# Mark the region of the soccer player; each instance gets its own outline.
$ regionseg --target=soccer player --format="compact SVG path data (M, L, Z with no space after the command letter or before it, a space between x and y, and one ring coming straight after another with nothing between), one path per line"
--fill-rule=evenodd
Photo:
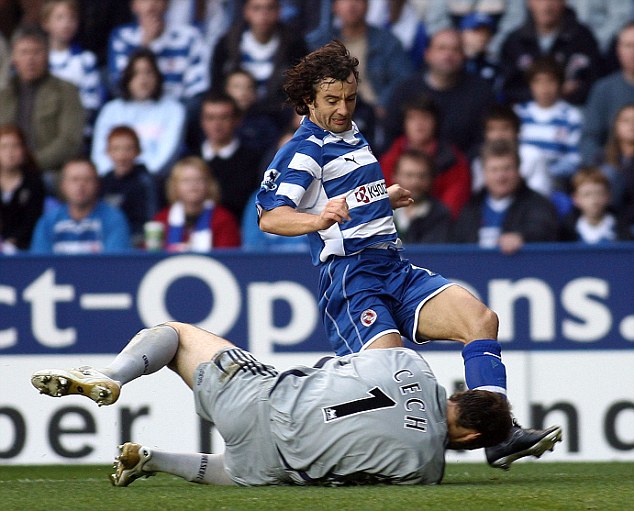
M497 342L498 316L462 287L429 270L415 266L401 257L401 245L393 220L393 208L408 206L413 202L409 192L398 186L386 188L382 171L366 140L352 121L357 95L358 59L352 56L340 41L332 41L304 58L286 73L285 92L298 114L305 116L294 137L278 151L266 172L256 201L260 216L260 228L268 233L291 236L308 234L313 264L320 266L319 307L328 337L335 352L342 355L373 348L403 347L402 335L417 344L440 338L462 342L467 388L506 393L506 371L501 359L501 345ZM523 430L516 424L508 441L487 451L488 463L506 469L514 460L533 454L531 448L561 429L554 427L544 430Z
M445 389L439 385L426 362L415 352L406 348L373 350L325 360L317 367L295 367L281 373L221 337L187 324L172 322L139 331L108 367L98 370L86 367L75 370L44 370L33 374L32 383L42 393L56 397L81 393L103 406L117 401L122 385L167 366L176 372L193 391L197 414L215 424L226 442L224 454L171 453L132 443L123 444L110 481L116 486L126 486L139 477L166 472L196 483L247 486L293 484L433 484L442 481L445 449L470 449L495 444L508 436L512 423L508 402L498 393L483 391L466 391L447 398Z

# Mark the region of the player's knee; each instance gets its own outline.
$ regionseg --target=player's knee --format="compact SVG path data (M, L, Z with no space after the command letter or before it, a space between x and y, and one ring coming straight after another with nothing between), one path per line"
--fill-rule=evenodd
M498 315L492 310L484 305L482 309L473 320L470 334L466 340L465 344L478 339L497 339L499 323Z

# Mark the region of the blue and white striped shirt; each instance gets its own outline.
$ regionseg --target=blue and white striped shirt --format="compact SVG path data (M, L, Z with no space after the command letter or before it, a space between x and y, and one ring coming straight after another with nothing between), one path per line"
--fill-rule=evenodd
M325 130L305 118L292 139L280 149L269 166L256 199L258 210L271 210L280 206L289 206L304 212L319 215L329 200L345 196L350 212L351 220L341 224L336 223L328 229L309 234L309 238L312 261L316 265L327 260L330 255L343 256L351 255L373 246L388 243L397 247L399 243L387 190L381 169L366 140L354 124L351 130L341 133L333 133Z
M551 176L556 177L566 177L572 175L577 169L581 161L579 145L583 120L581 110L561 100L547 108L540 107L534 100L514 107L521 121L521 127L519 137L521 143L531 145L539 149L546 159Z
M176 26L167 26L162 34L150 43L149 48L156 54L158 66L164 77L164 93L177 99L188 99L208 89L208 75L205 63L206 52L204 46L204 42L198 29L190 25L178 25ZM108 66L109 78L112 84L118 84L120 75L127 63L130 54L141 47L142 33L140 26L135 23L120 26L114 29L110 37L108 51Z
M49 69L52 75L69 82L77 86L79 90L81 101L84 108L88 110L98 110L101 106L105 97L105 91L101 81L101 77L97 65L96 57L92 52L82 49L76 45L72 45L65 51L49 50Z

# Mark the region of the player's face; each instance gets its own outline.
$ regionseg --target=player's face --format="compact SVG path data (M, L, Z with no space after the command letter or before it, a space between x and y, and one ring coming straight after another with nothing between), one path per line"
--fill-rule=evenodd
M115 174L120 175L126 174L128 172L133 168L136 157L139 155L134 139L129 136L123 135L119 135L111 138L108 143L107 151L109 156L113 163Z
M500 199L513 195L520 185L521 179L516 159L511 155L503 156L489 156L483 162L483 173L485 186L490 196L495 199Z
M66 3L61 3L54 6L51 11L49 16L43 24L44 28L48 32L52 39L65 43L70 43L76 32L78 27L78 19L76 14Z
M0 136L0 169L17 169L24 161L24 149L18 136L12 133L8 133Z
M326 78L317 86L316 97L312 103L308 103L310 120L322 128L335 133L341 133L351 129L352 125L352 117L356 106L357 90L357 82L352 72L346 81L342 81Z
M537 73L530 82L530 87L532 95L538 105L544 107L552 106L558 100L560 89L560 85L556 78L547 73Z
M573 200L575 205L586 217L593 219L601 219L610 201L610 196L609 192L603 184L592 182L585 182L579 186L573 195Z
M88 164L84 162L74 162L68 164L63 170L62 178L60 186L63 194L68 204L75 207L84 208L94 204L97 198L99 183L98 178L93 168Z
M36 80L44 76L48 68L48 55L46 46L38 40L29 38L25 38L15 42L12 52L12 61L18 75L22 81L29 82Z

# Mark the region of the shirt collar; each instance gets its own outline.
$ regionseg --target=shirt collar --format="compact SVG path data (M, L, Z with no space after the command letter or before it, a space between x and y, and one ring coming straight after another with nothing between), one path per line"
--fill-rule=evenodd
M227 145L216 151L212 148L210 143L206 140L202 143L201 152L204 160L210 160L216 157L223 159L227 159L233 156L233 155L237 150L240 144L240 140L236 137Z

